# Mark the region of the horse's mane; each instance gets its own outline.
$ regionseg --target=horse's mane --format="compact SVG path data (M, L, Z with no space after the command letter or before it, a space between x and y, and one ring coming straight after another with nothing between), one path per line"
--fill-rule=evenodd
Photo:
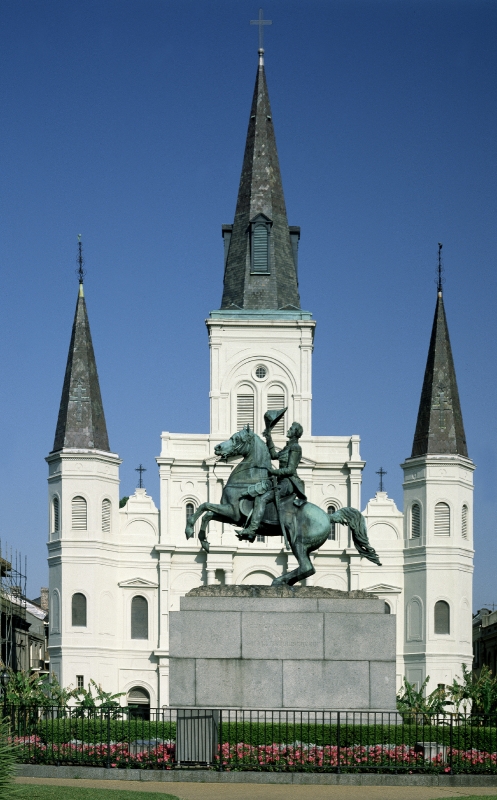
M235 442L240 439L243 441L251 440L252 444L252 451L249 456L245 456L244 462L249 458L252 462L254 468L263 468L267 469L271 464L271 461L268 449L266 443L252 430L247 428L243 428L231 437Z

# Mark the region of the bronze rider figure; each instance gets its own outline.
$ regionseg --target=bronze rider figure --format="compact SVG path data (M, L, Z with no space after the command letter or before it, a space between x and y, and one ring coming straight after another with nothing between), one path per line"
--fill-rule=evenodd
M296 493L294 503L298 506L302 505L307 501L304 483L297 474L297 469L302 457L302 451L299 440L303 433L303 427L297 422L293 422L287 433L288 442L281 451L276 451L269 426L263 433L272 460L278 460L279 468L270 467L268 470L270 475L277 477L278 483L276 490L271 484L271 480L263 481L258 485L255 493L253 489L248 495L254 497L254 506L249 524L244 530L237 532L238 538L253 542L263 518L267 503L275 500L275 491L279 492L280 499Z

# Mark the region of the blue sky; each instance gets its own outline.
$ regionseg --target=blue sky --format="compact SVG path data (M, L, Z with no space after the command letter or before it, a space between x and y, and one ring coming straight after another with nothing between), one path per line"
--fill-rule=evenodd
M115 0L1 0L0 7L0 227L3 457L2 461L0 536L28 556L29 586L33 596L47 580L46 555L47 520L45 456L51 451L77 292L76 235L82 232L87 273L86 294L111 446L123 458L121 495L132 493L136 483L135 466L144 463L146 487L158 502L157 457L161 431L207 432L208 428L208 349L204 319L221 301L223 262L221 224L232 222L257 62L257 6L247 2ZM266 68L290 224L302 226L299 266L302 305L317 318L314 363L313 434L361 434L364 460L363 506L377 489L376 469L385 467L387 491L402 508L401 461L410 454L436 297L437 242L444 242L445 299L470 456L475 462L475 608L497 601L495 588L497 488L496 393L496 339L497 3L488 1L271 1L263 11L274 24L266 29Z

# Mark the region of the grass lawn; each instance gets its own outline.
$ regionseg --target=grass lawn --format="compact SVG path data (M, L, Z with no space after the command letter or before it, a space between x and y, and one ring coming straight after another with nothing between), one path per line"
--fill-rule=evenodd
M12 796L12 800L127 800L137 800L139 793L149 800L179 800L171 794L130 791L118 789L104 789L58 786L16 784Z

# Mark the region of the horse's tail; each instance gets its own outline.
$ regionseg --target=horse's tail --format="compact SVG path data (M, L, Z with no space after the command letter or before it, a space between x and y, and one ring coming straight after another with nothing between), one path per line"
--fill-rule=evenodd
M364 517L360 511L351 507L346 507L328 515L330 522L337 522L341 524L348 525L351 530L353 541L356 548L360 555L366 558L381 567L381 564L378 555L374 549L370 544L368 539L366 522Z

